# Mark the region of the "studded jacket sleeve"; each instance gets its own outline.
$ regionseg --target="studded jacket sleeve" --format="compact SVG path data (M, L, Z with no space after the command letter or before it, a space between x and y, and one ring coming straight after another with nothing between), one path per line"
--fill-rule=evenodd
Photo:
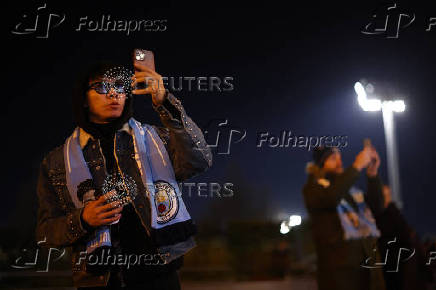
M67 211L64 201L55 191L54 186L57 186L55 178L50 178L48 172L50 171L46 157L41 163L37 186L38 206L36 232L36 240L42 247L65 247L70 246L88 233L86 229L83 226L80 218L83 208L75 208Z
M153 107L159 114L162 123L166 128L157 128L157 132L164 143L166 147L174 168L176 180L181 181L189 178L208 169L212 164L212 153L205 140L201 130L186 113L180 101L167 91L166 98L162 105Z

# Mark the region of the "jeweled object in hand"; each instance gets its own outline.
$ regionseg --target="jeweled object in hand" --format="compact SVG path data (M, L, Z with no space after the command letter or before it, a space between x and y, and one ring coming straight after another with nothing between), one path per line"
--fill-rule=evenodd
M118 173L114 173L116 174L108 175L103 184L102 191L103 194L106 195L106 203L110 203L115 201L119 202L118 206L123 206L133 201L137 194L137 187L135 181L130 177L126 175L121 175Z

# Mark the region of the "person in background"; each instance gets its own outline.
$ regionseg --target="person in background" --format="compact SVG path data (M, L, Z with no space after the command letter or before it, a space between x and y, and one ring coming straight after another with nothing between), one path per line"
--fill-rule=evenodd
M319 290L381 290L385 289L382 269L371 269L361 266L368 257L373 256L373 251L377 246L377 239L380 234L373 217L383 210L382 184L378 176L378 169L381 162L375 148L367 146L357 154L352 165L344 169L342 163L341 154L336 147L322 147L315 148L313 155L313 162L309 163L307 167L308 178L303 190L304 201L311 221L317 256L317 279ZM361 171L366 168L367 190L366 194L354 185L359 177Z
M432 275L429 267L425 265L427 261L424 248L417 234L408 224L398 208L392 200L391 188L387 185L383 185L384 209L376 218L377 226L381 232L381 236L378 243L382 260L386 258L386 265L383 267L387 290L408 290L427 289L426 284L432 283Z

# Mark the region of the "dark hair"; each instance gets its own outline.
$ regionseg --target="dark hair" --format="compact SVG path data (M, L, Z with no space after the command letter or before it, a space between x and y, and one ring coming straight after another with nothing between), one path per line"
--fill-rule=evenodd
M86 130L89 128L89 108L85 107L84 106L86 102L88 88L89 86L89 81L102 77L105 73L114 68L122 65L106 61L102 62L96 63L90 66L79 75L73 94L72 104L73 116L76 125ZM113 122L115 122L117 128L121 128L123 124L129 120L133 115L133 99L131 94L128 94L125 103L123 111L121 116Z
M317 166L319 166L321 169L324 165L324 163L330 155L338 151L337 147L332 147L322 146L322 145L316 147L313 152L313 160Z

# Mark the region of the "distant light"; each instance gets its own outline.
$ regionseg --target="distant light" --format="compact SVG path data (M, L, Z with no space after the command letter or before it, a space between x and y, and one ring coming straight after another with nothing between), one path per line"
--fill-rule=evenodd
M355 91L358 97L358 102L364 111L378 111L382 109L382 104L380 100L376 99L368 99L367 96L365 89L361 83L360 82L356 82L354 86Z
M404 112L406 107L403 100L383 101L376 99L368 99L366 91L364 87L360 82L355 82L354 89L357 95L358 101L359 104L364 111L375 111L386 110L394 112ZM372 91L375 89L371 88L369 89Z
M374 99L366 99L365 101L360 103L361 106L364 111L380 111L382 107L382 104L380 100Z
M360 97L364 99L368 98L367 97L366 91L365 90L363 86L360 82L356 82L354 86L355 91L359 98Z
M290 230L290 228L285 221L283 221L280 226L280 233L283 234L287 234Z
M383 110L387 109L388 110L395 112L404 112L406 107L404 101L402 100L396 100L394 101L387 101L383 102Z
M302 220L300 215L291 215L289 219L289 226L292 227L297 226L301 224L301 220Z

